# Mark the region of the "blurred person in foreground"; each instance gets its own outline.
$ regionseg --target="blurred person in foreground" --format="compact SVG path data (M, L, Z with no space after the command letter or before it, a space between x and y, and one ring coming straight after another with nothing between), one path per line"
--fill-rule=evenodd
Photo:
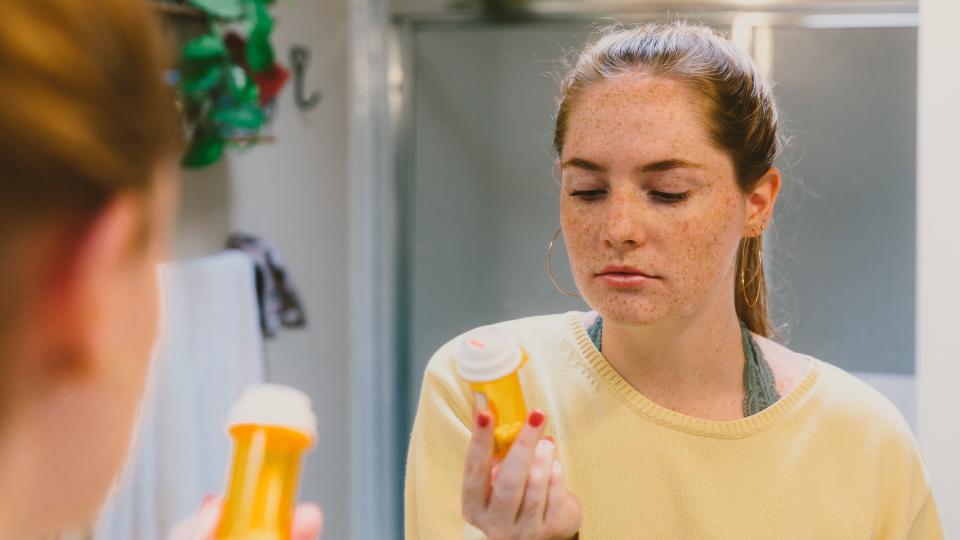
M124 463L144 388L158 317L157 264L168 255L178 195L179 122L170 90L162 79L169 62L157 24L144 0L4 0L0 5L0 233L3 254L0 258L0 539L36 538L90 526ZM177 538L211 538L217 519L219 500L211 497L193 518L178 527ZM297 510L295 539L316 538L322 523L318 507L306 505Z

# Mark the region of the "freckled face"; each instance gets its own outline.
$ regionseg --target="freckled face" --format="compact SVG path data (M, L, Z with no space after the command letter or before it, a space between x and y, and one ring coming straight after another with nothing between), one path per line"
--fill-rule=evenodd
M722 295L732 295L735 258L747 216L747 197L737 186L731 157L714 146L708 135L698 95L675 81L642 74L629 74L589 86L571 111L560 162L562 188L560 206L561 222L575 282L588 304L606 318L627 324L650 325L668 319L691 316L710 301L722 301Z

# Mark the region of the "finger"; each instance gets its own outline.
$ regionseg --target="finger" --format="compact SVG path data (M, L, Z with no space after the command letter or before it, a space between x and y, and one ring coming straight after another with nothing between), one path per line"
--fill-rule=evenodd
M499 470L488 508L489 519L501 523L507 521L513 522L518 514L535 450L544 433L546 425L546 416L541 410L535 410L530 416L513 443Z
M320 536L322 530L323 520L323 516L320 508L316 505L307 503L298 506L294 515L291 534L291 540L317 540Z
M213 539L221 515L221 500L219 496L209 495L204 498L199 510L192 516L176 525L167 536L167 540L204 540Z
M555 532L557 537L566 538L573 537L579 530L581 519L581 512L579 502L575 499L566 486L560 462L555 459L548 489L544 523L545 528Z
M480 411L475 418L475 424L466 459L462 492L462 505L463 517L470 523L483 513L486 508L489 495L491 468L493 457L494 439L492 421L492 417L488 411Z
M545 512L545 521L555 521L557 513L561 512L566 494L566 488L562 471L562 467L559 461L554 461L549 484Z
M500 470L501 464L502 466L502 461L495 459L491 469L491 482L495 482Z
M495 457L491 469L490 482L487 488L486 499L485 499L488 503L492 495L493 484L495 483L502 463L503 462Z
M553 472L555 457L555 447L551 441L544 439L539 442L536 448L533 461L528 476L524 495L517 521L521 530L533 532L541 529L544 520L547 494Z

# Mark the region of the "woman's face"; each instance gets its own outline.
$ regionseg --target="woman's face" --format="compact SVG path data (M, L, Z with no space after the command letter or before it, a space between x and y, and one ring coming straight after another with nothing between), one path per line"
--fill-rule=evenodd
M698 95L676 81L632 72L591 86L581 94L571 113L559 164L562 182L560 209L561 221L575 282L588 304L605 317L623 324L651 325L667 319L690 317L708 302L729 293L731 310L736 252L750 213L748 198L737 186L732 159L710 141Z

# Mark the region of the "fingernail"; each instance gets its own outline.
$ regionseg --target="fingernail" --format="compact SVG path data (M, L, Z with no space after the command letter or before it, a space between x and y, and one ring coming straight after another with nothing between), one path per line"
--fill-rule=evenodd
M477 416L477 425L481 428L486 428L489 424L491 420L490 415L485 412L480 412Z
M551 435L547 435L543 438L547 440L548 440L555 445L556 443L554 437Z
M536 410L529 416L529 424L533 427L539 427L543 422L545 418L545 414L540 410Z

